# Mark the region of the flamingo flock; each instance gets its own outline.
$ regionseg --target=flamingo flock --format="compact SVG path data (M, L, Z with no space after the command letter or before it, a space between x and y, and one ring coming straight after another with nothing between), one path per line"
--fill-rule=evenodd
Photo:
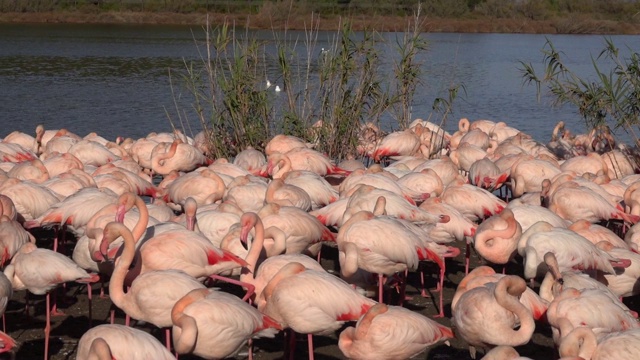
M49 347L49 338L66 330L62 326L52 333L51 317L62 315L58 306L72 287L87 287L89 300L98 289L124 317L105 318L102 324L87 323L74 351L76 359L174 359L270 358L263 348L282 349L286 358L315 357L314 335L330 339L343 359L409 359L454 342L468 348L472 359L523 359L517 352L527 346L536 359L534 337L546 328L551 335L556 359L640 359L640 326L637 302L625 300L640 294L640 209L638 165L623 146L617 146L608 128L573 137L560 121L546 145L500 121L460 119L458 131L449 133L433 123L417 119L406 130L384 134L373 124L362 125L358 157L336 163L300 138L279 134L267 142L264 153L249 147L232 159L210 159L201 133L192 138L179 131L149 134L146 138L106 140L94 132L83 137L65 129L50 130L38 125L34 135L11 132L0 145L0 311L22 304L16 294L25 294L24 319L39 311L35 305L30 311L29 294L46 295L43 358L62 358ZM10 335L17 325L15 316L0 331L0 352L20 353L20 346ZM436 293L439 299L420 307L415 300ZM446 287L455 289L452 302L444 299ZM306 351L294 350L301 340L307 343ZM90 301L86 316L93 319ZM427 292L428 282L437 287Z

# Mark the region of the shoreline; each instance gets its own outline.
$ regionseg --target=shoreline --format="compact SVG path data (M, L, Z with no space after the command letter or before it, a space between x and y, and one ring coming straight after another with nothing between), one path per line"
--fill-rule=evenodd
M154 25L204 25L208 16L211 24L216 25L228 21L253 29L278 29L301 30L308 29L311 21L311 15L295 15L288 17L258 14L187 13L116 11L95 12L67 11L58 12L0 13L0 25L15 24L51 24ZM470 19L449 19L425 17L421 28L423 32L480 33L556 34L640 35L640 24L600 20L577 16L571 19L532 20L523 18L505 19L484 18ZM411 17L376 15L378 16L356 16L350 17L354 30L374 29L381 32L405 31ZM342 17L334 15L314 17L319 30L338 30Z

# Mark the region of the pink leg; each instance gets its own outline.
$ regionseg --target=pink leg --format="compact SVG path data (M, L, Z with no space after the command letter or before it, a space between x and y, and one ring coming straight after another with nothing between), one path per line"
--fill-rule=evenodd
M255 292L255 288L256 287L251 284L244 282L243 282L222 276L213 274L215 275L209 275L210 278L219 280L238 285L244 288L247 288L247 292L245 295L242 299L243 301L247 301L254 293Z
M53 292L53 306L49 309L51 309L51 316L60 316L65 315L64 312L61 311L57 309L57 288L56 288L52 290ZM50 293L48 293L47 296L48 298Z
M248 339L248 360L253 360L253 339L249 338L251 339Z
M6 319L4 313L2 316L3 328L3 332L6 332Z
M313 337L312 333L307 335L308 339L308 344L309 360L314 360L314 356L313 341Z
M408 276L408 269L404 271L404 274L401 285L400 292L399 306L403 306L404 302L406 299L406 287Z
M288 357L290 360L294 360L295 356L296 337L296 333L291 329L289 329L288 333L289 337L288 352ZM285 354L287 354L287 351L285 351Z
M89 283L87 284L88 296L88 300L89 324L90 329L92 326L92 290L91 283Z
M379 298L378 302L381 303L383 303L383 291L384 275L380 274L378 274L378 282Z
M445 267L443 264L443 268L440 271L439 285L440 289L439 300L439 310L440 310L438 314L433 317L436 318L440 318L444 317L443 296L443 288L445 271Z
M50 326L51 318L50 296L50 293L47 293L46 298L46 325L44 330L45 334L45 340L44 359L46 360L48 359L49 343L49 337L51 325Z
M319 251L318 250L317 258L317 262L320 263L321 263L321 259L322 249L321 247Z
M171 349L171 330L170 328L166 328L165 331L165 337L166 347L169 351L170 353Z
M470 259L470 245L467 241L466 245L465 256L465 275L468 275L469 271Z

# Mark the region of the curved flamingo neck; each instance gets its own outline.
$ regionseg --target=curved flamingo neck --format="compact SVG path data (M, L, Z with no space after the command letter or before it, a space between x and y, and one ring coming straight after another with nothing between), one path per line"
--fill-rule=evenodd
M274 154L275 160L274 158L273 167L277 166L278 167L278 171L272 175L272 178L275 179L281 178L285 174L290 171L292 166L290 158L287 155L283 154Z
M95 338L92 342L89 351L88 358L96 360L110 360L114 359L112 355L111 350L107 342L102 338Z
M269 184L266 191L265 196L265 201L268 203L274 202L276 192L283 187L285 183L284 182L281 178L275 178L274 176L274 178Z
M260 218L256 213L250 212L244 214L241 218L242 229L241 233L241 237L245 242L252 227L255 228L255 235L248 254L245 260L248 264L247 266L243 268L240 277L240 281L249 282L255 279L253 275L256 269L258 260L262 251L264 244L264 238L265 232L263 224Z
M347 278L354 275L358 269L358 254L357 247L354 243L350 242L344 242L339 245L340 254L339 255L339 259L341 271L342 276Z
M267 301L269 300L278 284L284 279L288 277L293 276L297 274L305 271L306 269L303 265L297 262L291 262L280 269L276 274L269 282L263 290L262 294Z
M531 312L523 305L519 301L517 297L526 290L526 284L523 279L516 276L506 276L498 282L494 291L494 295L497 303L506 309L514 313L520 321L520 328L517 330L512 330L504 336L514 345L525 344L530 340L535 328L535 324Z
M354 336L356 340L361 339L365 339L370 327L375 317L378 315L386 313L388 310L388 306L384 304L380 303L370 308L360 321L358 322Z
M190 353L194 350L198 335L198 328L195 319L191 316L184 314L184 309L191 304L206 297L212 290L203 288L193 290L176 302L171 311L171 319L173 324L181 329L179 336L174 335L174 346L177 353Z
M595 335L591 329L587 327L577 327L570 332L562 341L559 348L559 353L561 357L578 356L582 358L590 358L597 346L597 340Z
M123 223L112 222L107 225L104 230L102 243L100 247L103 254L107 253L108 245L120 236L122 236L124 243L124 248L120 257L115 260L115 266L111 278L109 286L109 293L112 300L115 305L121 308L125 301L124 284L125 277L134 258L135 252L135 242L130 230Z
M149 214L148 209L146 205L140 196L136 196L136 199L134 205L138 210L139 214L139 218L131 233L135 242L138 242L142 237L146 230L148 226L149 218Z
M157 169L164 170L165 166L164 161L171 158L176 155L178 145L182 142L178 140L175 140L166 152L155 155L152 160L152 166Z
M267 251L267 256L273 256L281 254L286 250L286 234L279 228L275 226L270 227L265 229L264 234L265 238L272 238L274 242L273 246Z

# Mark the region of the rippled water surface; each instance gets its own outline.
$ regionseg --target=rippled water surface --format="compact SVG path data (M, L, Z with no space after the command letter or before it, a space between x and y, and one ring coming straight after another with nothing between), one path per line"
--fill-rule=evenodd
M176 119L176 104L181 113L191 120L188 125L194 133L201 128L192 113L188 92L181 86L178 74L184 69L184 63L199 59L197 43L201 44L204 35L200 27L100 25L0 25L0 100L1 138L15 129L32 133L39 122L47 128L65 127L81 135L94 131L110 139L120 135L135 138L144 136L150 132L171 130L168 115ZM435 97L446 97L446 89L452 84L464 84L466 92L457 99L446 129L455 129L459 118L502 120L532 135L538 140L547 141L555 123L563 119L574 133L585 130L582 121L573 108L551 109L548 98L537 101L534 86L523 86L520 71L520 61L531 62L540 71L543 57L541 50L545 43L545 35L503 34L435 34L423 34L429 41L430 50L421 59L426 76L413 107L415 117L428 118ZM605 46L603 36L582 36L554 35L548 37L564 54L566 63L582 77L593 76L591 57L596 57ZM640 38L629 36L613 36L614 43L622 48L640 49ZM259 31L252 34L267 42L266 53L275 54L272 31ZM267 77L278 80L275 56L266 56ZM334 33L319 33L317 48L328 47ZM386 66L381 71L390 71L393 50L384 53ZM385 33L390 48L399 34ZM304 39L304 32L288 32L289 37ZM297 50L306 51L304 45L298 44ZM629 139L622 133L623 140Z

